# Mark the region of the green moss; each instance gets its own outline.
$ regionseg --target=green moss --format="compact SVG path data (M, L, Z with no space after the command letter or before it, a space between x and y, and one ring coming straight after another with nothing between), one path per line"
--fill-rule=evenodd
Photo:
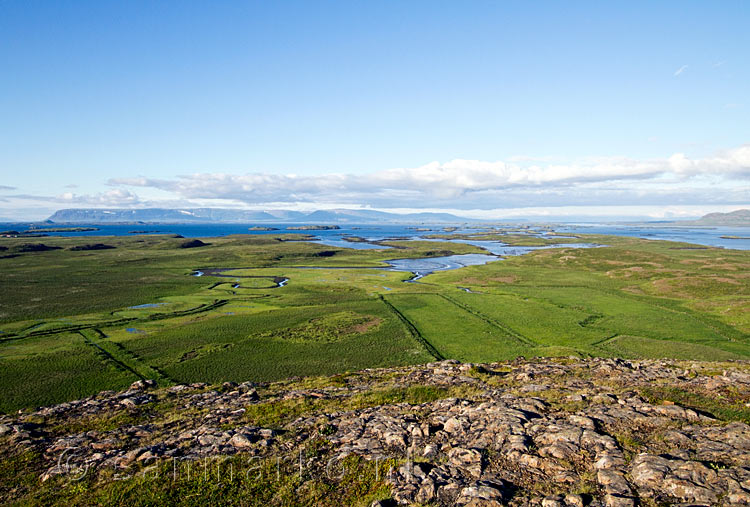
M18 498L27 493L31 492L38 486L39 480L39 474L42 467L42 456L39 452L29 450L16 454L7 455L0 458L0 499L5 499Z
M182 461L162 461L150 466L145 466L119 473L119 479L111 472L88 476L78 481L68 481L61 476L39 484L37 477L28 473L28 460L36 457L28 456L18 457L14 462L0 461L1 497L7 500L8 487L15 487L15 503L22 505L48 505L52 504L134 506L167 505L229 505L233 506L306 505L338 506L343 505L368 506L375 500L390 498L390 490L385 481L388 471L397 464L394 460L369 461L353 456L332 463L327 473L318 474L303 463L301 469L298 453L291 453L287 456L271 458L227 457L190 462Z
M354 409L391 404L406 403L414 405L431 402L442 398L451 397L454 392L447 388L431 386L418 386L401 387L369 391L358 394L351 398L347 404L350 407Z
M247 406L244 416L246 420L262 427L280 428L302 416L309 417L322 414L328 414L341 411L356 410L377 406L402 403L417 405L430 402L439 399L456 397L467 398L474 396L480 391L476 388L463 386L445 387L414 385L405 387L377 388L350 396L331 398L302 397L290 399L268 401Z

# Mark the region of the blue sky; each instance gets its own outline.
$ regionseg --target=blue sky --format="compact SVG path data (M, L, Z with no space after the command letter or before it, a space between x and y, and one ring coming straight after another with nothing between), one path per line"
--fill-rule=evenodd
M37 220L62 207L200 206L271 208L355 207L449 209L479 216L501 216L548 209L551 214L586 208L590 214L687 215L746 207L750 201L750 11L749 2L419 2L172 2L0 1L0 217Z

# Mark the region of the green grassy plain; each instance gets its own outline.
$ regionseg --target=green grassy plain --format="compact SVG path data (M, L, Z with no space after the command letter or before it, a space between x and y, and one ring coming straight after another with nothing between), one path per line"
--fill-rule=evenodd
M381 270L386 259L484 252L478 246L438 241L388 241L386 250L354 250L304 242L305 235L283 234L202 239L209 246L180 249L183 239L165 236L63 238L47 237L34 240L59 249L27 252L28 238L0 238L3 289L0 293L0 381L5 386L0 412L76 399L102 390L123 388L137 378L153 378L163 385L186 382L267 381L296 376L326 375L373 367L421 363L443 358L482 362L519 357L572 355L719 360L750 358L750 252L690 246L680 243L591 235L556 240L600 243L608 247L588 249L554 248L483 265L431 274L415 283L407 283L410 273ZM453 238L497 240L519 245L549 244L557 239L486 232ZM113 249L70 251L71 247L92 242L112 245ZM195 270L231 268L217 276L190 276ZM283 278L290 279L284 287L276 287Z

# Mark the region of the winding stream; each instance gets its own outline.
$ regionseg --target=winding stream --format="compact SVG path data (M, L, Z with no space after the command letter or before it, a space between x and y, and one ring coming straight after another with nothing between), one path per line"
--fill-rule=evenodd
M390 265L390 268L384 268L393 271L413 272L414 276L406 282L412 283L417 281L427 275L437 271L451 270L474 265L482 265L494 261L501 260L497 255L477 254L462 254L440 257L413 259L397 259L384 261Z
M278 288L283 287L289 282L289 278L271 275L249 275L225 274L225 272L253 268L241 267L235 268L205 268L202 270L196 270L191 273L191 276L208 276L228 278L233 278L235 282L231 287L236 289L243 288L240 283L240 278L251 279L267 279L276 285L272 287L256 287L259 288Z
M523 255L536 250L558 248L595 248L603 245L588 243L564 243L553 245L530 247L508 245L500 242L489 241L457 240L442 240L448 242L464 243L482 247L491 254L459 254L447 256L427 258L409 258L385 260L389 267L352 266L348 267L305 266L289 267L291 269L364 269L409 272L414 275L405 283L416 283L422 278L437 271L451 270L469 266L482 265L491 262L501 260L505 257ZM276 284L274 288L284 287L289 281L288 277L253 275L238 275L226 272L249 268L205 268L201 271L196 269L191 276L208 276L234 278L237 283L233 284L233 288L242 288L238 279L243 278L258 278L269 279ZM466 288L460 288L468 292L472 292Z

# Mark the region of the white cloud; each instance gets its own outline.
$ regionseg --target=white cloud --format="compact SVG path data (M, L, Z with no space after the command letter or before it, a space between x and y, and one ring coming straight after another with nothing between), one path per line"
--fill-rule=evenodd
M19 194L6 196L12 200L25 201L32 201L42 203L52 203L70 206L91 206L102 207L129 206L141 204L139 197L134 193L126 189L118 188L95 194L84 194L80 195L71 192L67 192L54 196Z
M260 173L245 174L201 173L166 180L141 177L111 179L111 185L159 189L179 199L213 201L243 205L261 205L269 203L345 203L386 207L399 206L409 202L420 203L425 206L490 207L534 206L543 203L558 205L582 203L592 204L605 203L614 198L621 204L637 204L650 199L698 199L702 202L741 197L743 190L736 182L750 178L750 144L706 158L691 158L681 152L662 159L637 160L623 157L591 158L568 164L508 161L486 161L459 159L443 162L434 161L417 167L388 169L364 175L346 174L325 174L317 176L306 176ZM708 184L713 187L713 193L700 186Z
M562 209L588 209L590 214L608 215L608 210L642 207L655 210L656 216L666 207L684 210L693 205L710 211L725 206L746 206L750 199L750 145L745 145L708 157L694 158L680 152L667 157L641 160L623 157L598 157L563 163L530 157L517 157L503 161L487 161L458 159L445 162L434 161L417 167L388 169L365 174L323 174L319 176L263 173L235 174L206 172L167 179L155 179L143 177L110 179L110 189L99 193L79 194L67 190L56 196L6 194L0 210L7 216L6 210L28 210L30 205L37 208L33 218L47 217L56 209L79 207L171 208L206 207L313 210L339 208L464 210L466 214L474 213L506 216L509 210L525 210L529 213L559 215Z
M75 194L71 192L66 192L57 196L55 200L62 203L69 203L77 205L110 206L127 206L141 203L139 197L134 193L125 189L113 189L105 192L98 193L93 195L86 194L82 195Z
M674 76L679 76L688 69L688 65L682 65L681 67L674 72Z

